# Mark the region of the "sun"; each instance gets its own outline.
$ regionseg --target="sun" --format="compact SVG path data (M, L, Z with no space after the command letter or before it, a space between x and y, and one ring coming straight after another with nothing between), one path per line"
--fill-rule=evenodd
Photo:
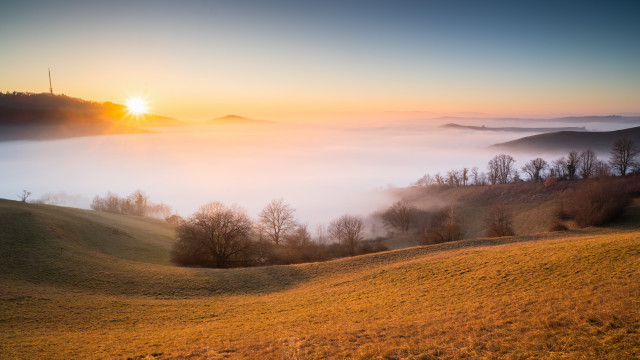
M139 97L131 97L133 98L129 98L126 102L126 105L129 112L130 113L134 115L141 115L146 113L147 111L147 102L143 99Z

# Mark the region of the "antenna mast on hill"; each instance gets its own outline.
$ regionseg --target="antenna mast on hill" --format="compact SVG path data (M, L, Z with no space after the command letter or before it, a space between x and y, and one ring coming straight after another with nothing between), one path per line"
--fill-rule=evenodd
M51 79L50 68L48 68L49 76L50 90L50 94L53 94Z

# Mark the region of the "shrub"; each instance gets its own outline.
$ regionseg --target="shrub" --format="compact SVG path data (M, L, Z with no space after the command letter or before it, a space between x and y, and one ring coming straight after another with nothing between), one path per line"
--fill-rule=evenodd
M454 206L453 205L448 209L443 209L437 212L430 218L424 231L420 239L420 245L436 244L463 239L462 238L463 235L462 226Z
M499 204L490 209L485 218L485 223L487 227L486 237L494 237L511 236L515 234L512 225L512 215L509 209L505 204Z
M574 192L571 198L572 213L577 225L582 227L603 225L619 217L623 212L625 207L630 204L631 198L626 190L630 187L620 182L608 179L599 179L586 182Z

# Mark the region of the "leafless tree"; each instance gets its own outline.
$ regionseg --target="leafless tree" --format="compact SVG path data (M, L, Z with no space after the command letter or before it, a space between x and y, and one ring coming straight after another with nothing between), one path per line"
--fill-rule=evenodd
M475 185L479 185L484 186L488 184L489 183L487 175L485 172L480 172L478 178L478 183Z
M411 227L415 222L417 213L417 208L409 202L405 200L402 200L395 203L384 212L381 216L383 223L387 226L398 230L404 233L408 232Z
M356 254L356 249L362 239L363 224L363 220L361 217L346 214L331 222L328 229L330 236L337 241L345 246L348 255L353 256Z
M480 176L478 167L473 167L471 170L471 178L473 182L473 185L480 185L479 182Z
M460 178L462 185L463 186L467 186L469 178L469 169L465 167L466 168L461 169L460 172Z
M486 236L491 237L498 237L514 235L512 224L512 215L510 211L505 204L498 204L489 210L485 218L485 224L487 227L487 231Z
M603 160L599 160L594 163L593 177L602 178L611 176L611 168L608 162L602 161Z
M610 151L611 157L609 161L612 168L621 176L626 176L629 170L634 167L637 167L636 157L640 154L640 148L638 148L632 140L625 138L615 141Z
M590 149L587 149L580 154L580 166L579 173L582 178L585 179L593 177L594 173L595 164L596 164L598 160L595 152Z
M452 169L447 172L447 185L452 186L460 186L460 176L458 170Z
M264 235L275 244L279 245L282 239L295 229L298 225L294 217L294 209L282 199L275 199L265 206L265 208L259 213L259 229L262 233Z
M513 175L515 159L511 156L506 154L499 154L489 161L488 167L489 175L489 181L493 184L499 183L504 184L508 183Z
M571 151L568 156L566 162L566 167L567 173L569 180L574 180L579 168L580 164L580 159L581 161L579 154L575 151Z
M173 260L184 264L201 265L219 268L229 267L244 260L244 254L251 245L250 237L252 226L252 222L243 210L230 208L219 202L213 202L200 207L192 216L180 223L176 230L178 239L173 250Z
M311 241L311 236L308 230L308 224L299 224L295 229L285 236L285 241L287 245L297 247L304 246L308 245Z
M544 172L548 166L547 162L541 158L536 158L528 162L522 167L522 171L528 175L530 181L535 182L540 182L544 180Z
M316 242L321 245L328 245L329 241L329 235L326 228L324 224L323 225L322 223L317 225L316 232Z
M420 242L422 245L433 244L458 240L461 240L463 234L461 222L454 205L453 204L447 209L443 209L437 212L430 218L426 227L421 237Z
M567 176L567 161L565 157L560 157L562 158L557 159L552 162L551 169L552 175L556 177L559 180L565 179Z
M31 196L31 192L30 192L26 190L22 190L24 191L20 194L18 194L18 197L21 202L25 202L26 204L27 199Z

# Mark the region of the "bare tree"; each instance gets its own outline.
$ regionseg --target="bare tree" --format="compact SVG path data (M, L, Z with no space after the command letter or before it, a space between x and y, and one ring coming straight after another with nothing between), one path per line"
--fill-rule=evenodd
M469 177L469 169L465 167L461 171L461 176L462 186L466 186L468 185Z
M436 184L441 185L445 185L447 182L445 178L439 173L436 173L434 176L434 177Z
M632 140L625 138L615 141L610 151L611 157L609 161L612 168L621 176L625 177L630 169L638 165L635 159L640 153L640 148L638 148Z
M562 158L557 159L552 162L551 169L552 175L556 177L559 180L565 179L567 176L567 161L565 157L560 157Z
M580 157L578 153L574 151L571 151L568 156L566 162L566 167L567 173L569 180L574 180L579 168L580 164Z
M471 178L473 182L473 185L479 185L480 176L478 167L473 167L471 170Z
M611 168L608 162L602 161L603 160L599 160L594 163L594 168L592 176L594 177L601 178L611 176Z
M460 175L458 170L452 169L447 172L447 184L450 186L460 186Z
M188 265L200 265L221 268L229 267L235 264L241 264L245 259L244 253L250 248L251 244L250 236L252 227L251 221L244 211L227 207L218 201L201 206L191 217L181 222L176 231L178 239L174 246L172 255L175 262Z
M413 185L414 186L429 186L435 183L435 179L429 174L425 174L425 175L416 181Z
M511 156L506 154L499 154L489 161L488 165L489 177L489 181L493 184L499 183L504 184L508 183L513 175L515 159Z
M279 245L282 239L295 229L298 225L294 217L295 208L294 209L282 199L275 199L265 206L265 208L259 213L259 230L270 240L275 244Z
M447 209L443 209L437 212L430 218L426 227L421 237L420 242L422 245L433 244L458 240L461 240L463 234L461 222L453 204Z
M406 200L402 200L395 203L384 212L381 216L383 223L387 226L398 230L404 233L408 232L410 228L415 222L417 213L417 208Z
M547 162L541 158L536 158L528 162L522 167L522 171L526 173L529 177L529 180L533 182L540 182L544 180L544 172L548 166Z
M22 190L24 191L20 194L18 194L18 197L21 202L25 202L25 204L27 200L31 195L32 193L26 190Z
M363 220L361 217L346 214L331 222L329 226L328 231L331 237L340 243L344 245L347 251L348 255L353 256L356 254L356 249L362 239L363 224Z
M304 246L308 245L311 241L311 236L308 230L308 224L300 224L292 231L286 235L285 240L287 245L297 247Z
M485 218L485 224L487 227L487 231L486 236L491 237L497 237L508 236L515 235L512 226L512 215L508 208L507 208L505 204L499 204L490 209Z
M585 179L593 177L594 173L595 164L596 164L598 160L596 155L594 151L590 149L587 149L580 154L580 160L579 173L582 178Z
M317 225L316 232L316 242L321 245L328 245L329 241L329 235L326 228L324 224L323 225L322 223Z

